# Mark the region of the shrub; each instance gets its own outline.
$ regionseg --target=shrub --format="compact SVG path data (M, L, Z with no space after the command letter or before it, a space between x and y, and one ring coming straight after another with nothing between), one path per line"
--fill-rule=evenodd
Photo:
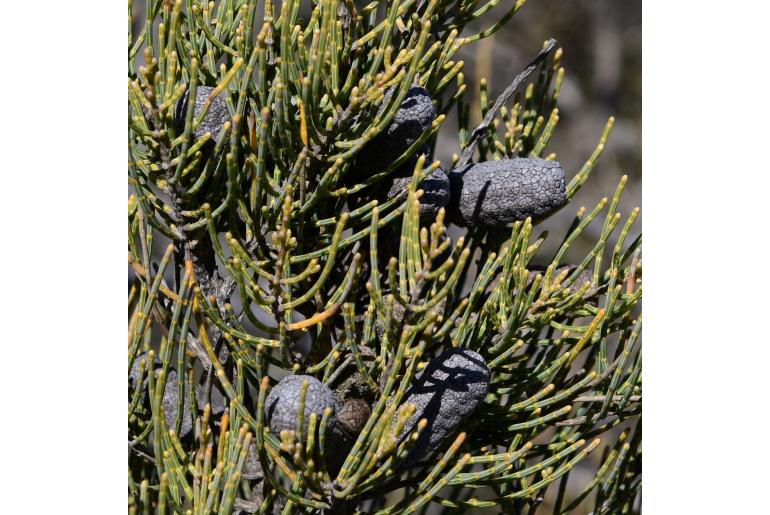
M358 3L347 0L261 2L256 0L148 1L145 25L138 34L129 33L129 182L134 192L128 201L129 253L129 511L168 513L412 513L434 504L450 508L533 513L547 496L555 513L570 512L591 495L594 513L638 513L641 478L640 237L628 242L638 208L623 219L616 209L626 181L591 210L579 209L555 255L545 257L535 225L572 199L589 177L611 130L611 118L595 151L576 174L562 168L545 149L558 122L557 101L564 74L561 51L552 39L492 105L481 85L482 123L470 131L470 109L458 50L493 34L525 4L518 0L490 28L467 36L466 26L500 2L442 0ZM459 118L458 149L449 167L431 160L438 132L449 115ZM601 227L589 253L571 263L565 262L572 244L593 223ZM590 462L592 479L575 492L569 480L572 468Z

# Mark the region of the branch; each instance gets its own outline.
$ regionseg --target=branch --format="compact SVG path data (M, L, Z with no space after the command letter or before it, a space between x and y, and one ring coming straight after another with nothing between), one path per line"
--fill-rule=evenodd
M478 141L484 134L486 130L493 120L499 110L532 74L540 63L549 55L556 45L556 39L549 39L541 51L530 63L514 80L498 98L493 106L487 113L483 120L473 131L466 146L462 152L461 157L457 164L452 168L460 168L468 164L476 148Z

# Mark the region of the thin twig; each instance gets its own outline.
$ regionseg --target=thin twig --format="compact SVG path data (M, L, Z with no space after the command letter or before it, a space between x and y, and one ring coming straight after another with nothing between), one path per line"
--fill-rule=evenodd
M128 445L129 449L137 454L142 457L152 462L153 463L155 463L155 458L138 449L135 443L130 441L129 440Z
M513 81L497 99L482 121L473 131L470 137L467 145L463 151L460 159L457 163L454 168L460 168L468 164L474 152L479 139L483 136L499 110L524 83L531 75L537 67L551 52L555 47L556 43L556 39L549 39L541 51L530 63Z

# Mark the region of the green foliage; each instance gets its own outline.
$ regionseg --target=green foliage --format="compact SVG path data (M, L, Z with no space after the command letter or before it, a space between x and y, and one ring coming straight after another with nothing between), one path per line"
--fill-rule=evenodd
M357 3L348 0L284 1L279 8L270 0L148 1L144 28L128 37L129 181L134 191L128 202L129 262L133 273L129 296L129 459L129 512L166 513L415 513L433 505L533 513L546 498L554 513L571 512L587 497L595 513L637 513L641 481L641 282L640 237L628 241L638 209L624 218L616 209L626 181L589 211L581 207L554 256L542 255L546 237L529 218L505 227L475 227L451 239L444 209L428 223L420 219L420 182L440 167L430 159L439 129L452 112L459 118L459 147L452 164L518 157L556 158L545 151L560 117L556 105L564 74L561 51L548 41L540 55L493 106L481 83L482 124L472 131L459 49L494 33L525 4L518 0L481 33L463 36L465 27L501 2L436 0ZM481 354L491 372L486 399L450 438L414 464L406 458L429 419L402 435L416 407L403 402L410 386L433 356L453 346ZM271 434L264 406L269 390L287 373L311 375L335 390L340 406L353 399L366 416L347 443L331 445L336 410L305 411L307 382L300 391L296 430ZM358 156L379 150L366 145L389 127L413 83L429 90L438 114L430 127L386 168L351 174ZM569 200L586 183L610 133L611 118L595 152L565 186ZM573 265L564 262L574 242L592 224L601 225L594 247ZM414 177L403 195L384 200L381 194L404 169ZM590 462L593 480L571 495L570 470ZM194 435L182 437L183 413L190 407ZM168 391L174 390L176 413L169 413Z

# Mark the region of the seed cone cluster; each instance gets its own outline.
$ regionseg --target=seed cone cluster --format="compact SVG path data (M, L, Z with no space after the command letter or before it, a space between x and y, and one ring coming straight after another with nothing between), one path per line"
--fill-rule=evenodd
M530 217L534 220L545 218L567 203L564 171L559 163L538 158L516 158L470 164L446 174L440 167L422 181L419 186L424 192L420 202L420 215L422 223L429 223L441 208L449 205L450 221L460 226L500 226ZM429 93L424 87L412 86L406 95L389 126L363 148L350 174L355 181L384 170L397 159L429 129L437 114ZM222 126L230 117L227 106L221 95L214 98L203 120L192 132L197 139L210 132L213 141L217 138ZM416 159L410 159L406 164L397 169L388 181L384 201L405 194L412 179ZM196 91L193 115L197 119L214 88L200 85ZM189 94L187 91L176 105L176 120L179 127L183 126L189 103ZM386 106L395 90L390 89L382 104Z
M449 220L459 226L477 226L498 227L530 217L534 220L544 219L567 203L564 171L558 162L537 158L516 158L468 164L447 174L438 167L418 185L424 192L420 202L420 217L423 224L431 222L441 208L449 206ZM381 172L402 155L430 126L436 115L428 90L414 85L409 91L388 128L376 137L361 151L351 175L355 179L361 180L372 174ZM384 201L404 195L411 181L416 162L414 158L396 170L386 183L388 189Z
M420 419L425 418L428 423L410 453L405 463L415 462L442 445L483 401L487 393L490 377L490 372L483 357L474 351L453 348L444 351L415 376L401 404L415 404L416 410L404 427L398 440L403 441L415 428ZM353 438L363 428L371 413L371 406L367 400L357 397L350 397L339 403L332 390L312 376L304 375L291 375L283 378L270 392L266 400L266 413L269 428L273 434L279 435L281 431L294 431L296 427L299 410L302 384L307 381L304 416L306 420L314 412L320 421L325 409L331 407L334 411L329 420L333 444L327 457L330 463L341 464Z

